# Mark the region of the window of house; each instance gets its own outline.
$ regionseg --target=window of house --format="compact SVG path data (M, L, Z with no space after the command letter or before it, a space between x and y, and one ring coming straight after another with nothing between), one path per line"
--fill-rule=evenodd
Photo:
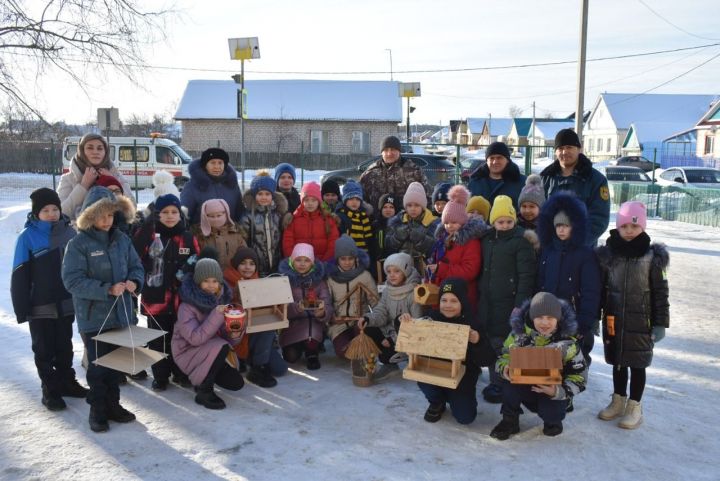
M708 135L705 137L704 154L713 154L714 150L714 143L715 137L711 135Z
M608 138L607 141L606 150L607 152L611 152L612 138Z
M329 131L312 130L310 135L311 149L311 153L329 153Z
M369 132L357 131L352 131L352 153L369 153L370 149L369 140L370 136Z
M595 149L599 152L602 152L603 150L603 140L602 138L598 138L597 141L597 149Z
M128 146L119 146L119 162L132 162L136 160L139 162L148 162L149 158L149 147L143 146L138 147ZM135 149L136 158L133 158L133 149Z

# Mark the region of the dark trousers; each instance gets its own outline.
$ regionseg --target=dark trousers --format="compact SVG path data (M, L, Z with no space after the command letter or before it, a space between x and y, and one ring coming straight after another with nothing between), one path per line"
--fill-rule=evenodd
M646 368L630 368L617 366L613 366L613 375L614 393L623 396L627 396L628 377L630 380L630 393L629 398L640 403L643 394L646 382ZM628 376L628 369L630 372L630 376Z
M164 336L154 339L148 343L148 347L153 350L166 353L167 357L152 365L153 376L156 380L167 381L171 374L178 377L184 377L182 371L177 367L172 358L171 341L173 334L174 327L177 317L173 314L153 316L156 322L153 322L153 318L148 315L148 327L155 329L160 329L168 332Z
M34 319L29 321L29 326L36 368L44 390L50 396L59 396L63 385L68 383L75 379L75 372L72 366L73 357L72 332L73 315L57 319Z
M120 396L119 384L124 374L116 370L94 364L95 360L117 349L119 346L98 341L91 339L99 333L97 332L89 332L81 334L83 341L87 350L88 364L86 379L90 390L86 398L87 403L96 406L103 408L109 404L119 402ZM109 332L108 329L102 332Z
M592 360L590 354L594 346L595 338L594 334L591 332L582 337L579 341L580 347L588 367L589 368Z
M391 357L396 353L395 348L395 344L392 339L387 338L390 347L383 346L382 343L386 338L378 327L366 327L364 330L365 334L372 338L374 342L381 351L377 358L384 364L388 364ZM396 330L399 330L399 323L396 323Z
M474 388L475 384L473 384L473 391L467 390L451 389L434 385L418 382L418 386L425 396L429 403L449 403L452 415L459 424L469 424L475 420L477 413L477 401Z
M276 376L281 376L285 374L288 368L287 364L275 347L276 331L272 330L250 334L249 341L249 356L252 366L258 366L269 365L271 375Z
M227 356L230 351L230 346L226 344L217 355L205 379L198 388L202 389L211 389L216 384L221 387L228 390L235 391L240 390L244 385L244 379L238 370L227 364L226 360Z
M565 417L568 400L554 400L545 394L531 391L531 385L521 385L508 383L503 388L503 401L501 412L503 414L515 416L522 414L521 404L525 405L532 412L537 413L542 420L548 424L559 424Z

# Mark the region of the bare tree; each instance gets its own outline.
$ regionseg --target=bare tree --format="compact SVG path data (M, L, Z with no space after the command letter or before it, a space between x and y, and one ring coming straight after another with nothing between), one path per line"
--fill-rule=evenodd
M34 104L27 86L27 79L37 78L56 69L67 75L85 91L87 85L85 73L88 68L100 73L107 72L119 73L131 81L136 82L143 63L143 47L162 36L164 23L172 11L164 9L153 11L143 9L145 3L138 0L48 0L29 2L18 0L0 0L0 94L4 94L10 103L44 120L42 114Z
M515 105L511 105L509 108L508 113L509 111L509 116L514 119L515 118L519 118L523 111L523 109Z

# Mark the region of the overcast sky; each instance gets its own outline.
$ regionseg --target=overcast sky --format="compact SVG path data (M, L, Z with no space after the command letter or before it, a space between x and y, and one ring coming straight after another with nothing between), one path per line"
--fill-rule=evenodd
M581 0L458 0L451 2L416 0L250 0L205 1L179 0L175 4L180 14L171 21L165 33L167 41L146 47L148 65L177 68L172 70L149 68L141 73L143 89L117 78L92 79L88 97L63 74L51 74L37 81L37 102L50 119L77 122L95 120L97 107L117 106L123 119L132 115L173 114L189 79L226 79L241 66L229 58L227 38L258 36L262 58L246 63L246 79L296 78L390 80L390 48L395 81L421 81L422 98L412 100L416 109L411 121L437 123L459 118L487 116L506 117L511 104L524 109L523 115L531 116L531 104L535 100L538 115L564 116L574 111L577 64L569 65L458 72L405 73L401 71L476 68L577 60ZM590 0L587 59L720 43L715 2L663 0ZM708 48L619 60L588 62L585 103L588 110L600 92L645 92L684 73L720 54L720 44ZM720 93L720 57L653 92L708 94ZM385 73L330 75L273 72L351 72L381 72Z

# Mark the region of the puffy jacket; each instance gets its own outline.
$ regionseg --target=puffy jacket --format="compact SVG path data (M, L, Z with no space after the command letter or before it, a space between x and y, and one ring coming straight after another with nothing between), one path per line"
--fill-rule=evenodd
M14 311L19 324L34 318L62 318L73 314L72 297L62 283L61 268L66 245L77 233L70 224L70 218L64 215L56 222L41 221L29 212L24 230L20 234L16 242L11 281L11 294Z
M273 193L274 202L268 207L256 205L255 196L250 192L246 192L243 197L247 210L239 223L247 234L247 245L254 249L258 256L259 262L257 269L261 277L277 272L277 268L281 258L282 232L291 219L291 215L287 211L287 202L284 196L278 192Z
M395 163L388 165L381 158L370 165L360 177L359 182L363 188L364 200L372 206L377 206L380 198L383 194L391 193L396 196L402 197L411 183L416 181L422 183L429 198L432 191L425 175L421 168L412 161L401 156Z
M193 225L192 231L201 249L207 246L214 247L218 253L218 262L223 269L230 266L232 257L234 256L238 248L248 246L246 241L248 234L237 222L231 224L227 224L218 229L212 228L210 234L205 237L199 225Z
M358 247L365 250L369 250L372 246L374 235L371 222L372 207L364 201L360 208L355 211L349 209L344 206L340 206L335 213L339 221L339 235L346 234L353 239Z
M572 194L558 193L550 198L543 206L539 215L537 232L541 243L541 250L539 255L536 287L538 291L550 292L556 296L569 302L575 309L579 326L579 333L583 335L593 335L599 316L601 281L600 268L594 250L585 244L588 221L586 206ZM569 217L572 228L571 237L563 242L555 235L554 218L559 211L564 211Z
M290 267L288 259L284 259L279 266L280 274L288 276L290 283L294 302L288 305L287 312L289 327L280 331L279 342L283 347L311 339L322 343L324 330L327 323L334 317L333 302L325 278L325 264L321 262L316 262L312 271L302 276ZM299 303L306 298L310 289L314 290L318 300L322 300L324 304L324 316L318 318L310 311L300 309Z
M437 217L433 216L430 210L426 208L423 213L421 219L412 219L403 211L391 218L388 222L388 227L385 234L386 238L386 256L393 253L404 252L415 258L421 257L426 258L430 255L434 242L434 235L440 221Z
M487 164L483 164L476 169L471 175L468 187L473 196L481 196L493 204L495 198L499 195L506 195L512 199L514 207L518 210L518 199L521 191L525 184L526 177L520 173L519 167L514 162L509 161L502 173L502 179L498 182L491 181L489 169Z
M69 171L61 176L56 190L61 201L61 210L65 214L73 221L77 219L86 196L89 190L82 186L81 182L83 174L74 156L69 165ZM109 169L110 174L114 177L121 183L123 192L129 196L131 189L130 184L113 163ZM133 223L128 219L128 224Z
M334 245L339 236L337 224L333 217L319 208L312 212L307 212L302 204L294 211L292 220L283 233L282 249L284 257L289 257L296 243L306 243L313 246L315 258L324 261L330 261L334 259Z
M183 279L180 289L180 297L182 301L179 307L177 321L174 328L171 346L174 363L189 377L192 384L196 386L202 383L208 375L209 371L222 348L227 344L232 348L241 341L228 339L225 327L224 313L217 311L216 306L229 303L231 298L231 289L226 283L222 284L223 290L218 297L205 293L194 283L192 274L187 274Z
M562 312L562 318L558 320L558 329L549 337L544 336L535 330L533 322L529 315L530 305L530 300L527 300L521 307L513 312L510 319L511 332L505 341L503 347L503 353L496 363L496 369L498 373L502 373L504 367L508 365L510 360L510 349L514 347L543 347L560 349L563 363L561 388L552 399L557 400L570 399L585 390L587 381L587 366L584 357L575 337L577 325L573 308L566 302L561 300Z
M229 207L232 220L239 221L244 211L243 201L235 169L228 163L220 177L211 177L201 165L200 160L196 159L191 162L188 168L191 179L185 185L180 195L180 199L182 206L186 207L190 224L194 225L199 223L201 207L204 202L211 199L222 199L226 201Z
M163 280L161 286L149 286L146 281L142 291L141 313L145 315L176 314L180 302L178 294L180 283L179 275L181 275L188 259L192 256L198 254L200 249L197 240L186 227L183 220L173 228L169 229L153 219L154 215L144 222L133 238L133 244L140 258L147 277L153 270L154 260L147 254L157 232L161 234L160 238L164 247L162 259L163 269Z
M459 278L467 282L468 299L472 307L472 313L476 313L477 301L477 280L481 271L482 261L482 250L480 238L488 229L487 225L479 219L470 219L456 234L454 240L447 242L447 233L443 225L438 225L435 232L435 244L433 248L432 262L438 265L431 282L439 286L445 280L449 278Z
M278 188L276 192L280 192L286 198L288 205L288 212L294 213L297 208L301 205L301 201L300 196L296 188L292 187L290 191L283 191Z
M480 283L479 320L490 337L499 337L504 338L508 335L510 327L508 321L513 309L522 305L525 300L530 298L534 292L536 260L535 252L531 243L526 236L529 232L517 226L507 231L498 231L492 227L482 238L483 265Z
M592 162L585 155L580 154L575 168L572 175L564 178L558 159L540 173L547 198L557 192L564 191L572 191L586 205L590 224L585 244L591 247L595 247L599 238L605 231L609 225L610 207L610 200L607 180L604 175L592 167Z
M635 368L645 368L651 364L654 344L651 334L654 326L669 327L669 291L666 274L666 270L669 262L669 254L663 244L650 244L650 239L644 232L628 243L621 238L614 228L606 245L597 249L598 257L604 273L603 316L603 342L606 362L613 365ZM614 326L614 335L609 331L608 324L611 319Z
M76 318L79 332L95 332L108 329L122 327L137 323L132 296L127 290L118 298L107 293L113 284L129 280L135 282L138 293L143 287L144 271L139 257L132 244L131 239L114 226L108 231L97 230L93 225L98 217L109 210L123 210L128 221L134 218L134 209L131 202L125 197L120 196L116 199L107 189L94 187L88 193L77 221L79 232L68 244L62 266L62 280L67 290L72 294Z

